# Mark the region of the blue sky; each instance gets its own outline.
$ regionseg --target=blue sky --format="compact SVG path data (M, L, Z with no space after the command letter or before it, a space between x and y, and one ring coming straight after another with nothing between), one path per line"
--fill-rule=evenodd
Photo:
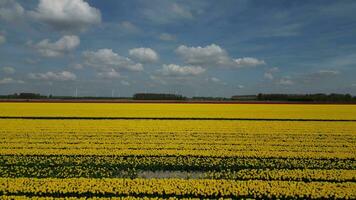
M37 92L47 95L74 95L77 88L78 96L130 96L137 92L179 93L188 96L226 96L262 93L348 93L356 95L356 1L350 0L337 1L333 0L241 0L199 1L125 0L121 1L111 0L0 0L0 94L8 94L18 92Z

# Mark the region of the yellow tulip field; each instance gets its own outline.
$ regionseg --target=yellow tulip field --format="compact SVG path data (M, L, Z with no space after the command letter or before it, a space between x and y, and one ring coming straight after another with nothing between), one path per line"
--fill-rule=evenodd
M232 104L110 103L0 103L0 199L237 199L241 198L260 199L356 199L356 106L352 105Z

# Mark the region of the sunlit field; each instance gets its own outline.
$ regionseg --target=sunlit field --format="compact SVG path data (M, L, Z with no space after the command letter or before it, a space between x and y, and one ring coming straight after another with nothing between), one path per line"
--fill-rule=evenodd
M341 119L345 120L349 119L356 120L356 105L339 105L301 104L294 105L292 104L189 104L169 103L165 104L159 103L128 103L124 104L112 103L60 103L0 103L0 116L20 116L65 117L141 117L164 118L170 117L185 118L250 118L263 119L267 118L276 119Z
M42 199L70 198L167 199L241 198L344 199L356 199L356 106L352 105L226 104L121 104L69 103L0 103L0 199L25 199L29 198ZM99 118L101 117L117 117L112 119Z

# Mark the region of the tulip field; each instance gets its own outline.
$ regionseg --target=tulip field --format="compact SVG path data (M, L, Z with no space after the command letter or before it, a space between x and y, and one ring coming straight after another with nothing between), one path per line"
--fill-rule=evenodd
M0 103L0 199L238 199L242 198L259 199L356 199L356 105L284 104L213 104L135 103Z

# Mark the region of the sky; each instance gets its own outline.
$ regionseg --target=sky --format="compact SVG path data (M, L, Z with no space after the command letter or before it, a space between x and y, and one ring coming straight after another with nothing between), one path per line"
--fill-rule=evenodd
M352 0L218 0L176 0L36 0L0 0L0 94L10 94L24 92L33 92L45 95L112 96L116 97L129 96L139 92L166 93L174 93L186 96L217 96L226 97L262 93L349 93L356 96L356 1Z

